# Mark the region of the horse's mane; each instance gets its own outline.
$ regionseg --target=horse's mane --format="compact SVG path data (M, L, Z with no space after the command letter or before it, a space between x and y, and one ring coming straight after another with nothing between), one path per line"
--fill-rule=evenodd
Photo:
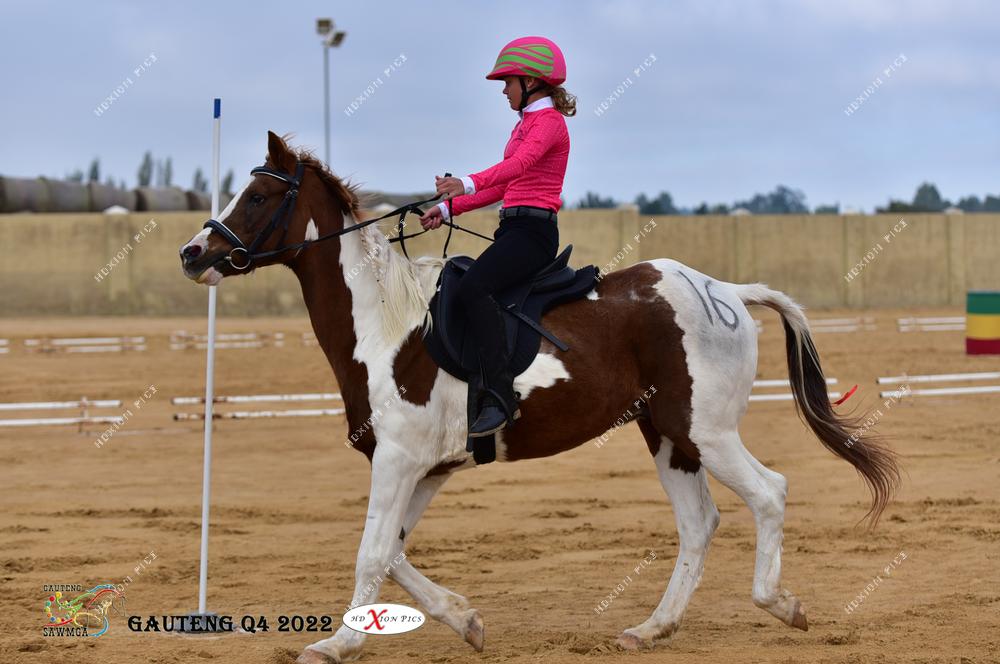
M357 192L360 185L343 181L337 176L310 150L303 148L293 148L287 145L287 137L283 137L290 152L295 156L296 160L304 164L308 169L312 169L319 177L322 183L338 202L342 213L348 214L357 219L360 214L360 199ZM266 161L271 162L270 156Z
M416 326L422 325L424 334L430 327L430 317L425 315L436 284L437 276L444 263L444 259L429 257L421 257L411 260L392 249L384 234L373 224L358 231L367 256L371 256L371 268L380 276L377 282L382 302L382 330L385 340L391 343L401 341L403 336ZM356 221L364 221L358 191L359 185L344 182L308 149L288 148L300 162L317 174L329 193L339 202L342 214Z

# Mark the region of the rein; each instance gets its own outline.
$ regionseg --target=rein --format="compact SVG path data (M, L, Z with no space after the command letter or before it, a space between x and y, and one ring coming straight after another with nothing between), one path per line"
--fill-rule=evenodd
M251 175L264 174L290 185L281 204L269 221L248 246L234 233L220 221L210 218L203 226L219 233L233 247L229 253L215 262L227 261L235 270L241 271L250 268L254 261L271 257L293 250L301 251L311 245L349 233L399 214L397 225L397 236L389 239L390 243L398 242L405 256L409 259L404 240L422 235L431 229L425 229L417 233L407 234L403 232L406 215L410 213L425 214L419 206L439 200L440 196L405 204L381 216L308 240L288 245L284 243L297 200L305 166L303 162L297 162L295 176L263 166L252 168ZM492 238L460 226L454 222L442 220L442 224L450 226L441 257L447 258L447 250L454 228L492 242ZM280 224L283 228L278 249L262 252L257 250L272 235ZM452 201L449 197L447 202L451 218Z

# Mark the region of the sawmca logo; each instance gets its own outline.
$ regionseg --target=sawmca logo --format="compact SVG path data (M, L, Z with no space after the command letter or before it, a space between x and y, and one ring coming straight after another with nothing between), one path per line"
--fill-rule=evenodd
M43 591L50 593L44 603L46 621L42 628L43 636L66 636L99 637L107 631L110 625L108 615L113 610L124 614L124 594L120 592L112 584L100 584L82 593L83 585L43 585ZM73 593L81 593L68 600L64 595L63 590Z
M360 633L388 635L404 633L415 630L424 624L425 616L418 610L404 605L390 604L371 604L357 607L344 614L343 624L349 628Z

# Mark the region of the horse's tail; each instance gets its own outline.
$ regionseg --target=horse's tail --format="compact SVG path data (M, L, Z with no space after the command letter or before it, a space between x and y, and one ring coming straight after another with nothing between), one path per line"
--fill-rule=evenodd
M835 413L828 396L826 381L817 352L810 335L808 322L802 308L784 293L770 289L761 283L736 286L744 304L757 304L769 307L781 315L786 339L786 350L790 381L797 412L828 450L850 463L856 469L868 486L872 495L872 505L866 516L874 527L901 481L895 453L861 425L867 413L861 416L843 415Z

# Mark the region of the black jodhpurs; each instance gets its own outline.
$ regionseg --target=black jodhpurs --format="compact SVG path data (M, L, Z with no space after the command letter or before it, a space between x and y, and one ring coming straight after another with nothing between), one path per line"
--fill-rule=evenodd
M555 221L532 217L513 217L502 220L494 235L494 241L477 259L460 280L457 295L469 318L470 330L479 347L484 371L488 379L496 377L506 367L506 337L503 325L503 315L490 296L511 286L525 281L554 260L559 246L558 228Z

